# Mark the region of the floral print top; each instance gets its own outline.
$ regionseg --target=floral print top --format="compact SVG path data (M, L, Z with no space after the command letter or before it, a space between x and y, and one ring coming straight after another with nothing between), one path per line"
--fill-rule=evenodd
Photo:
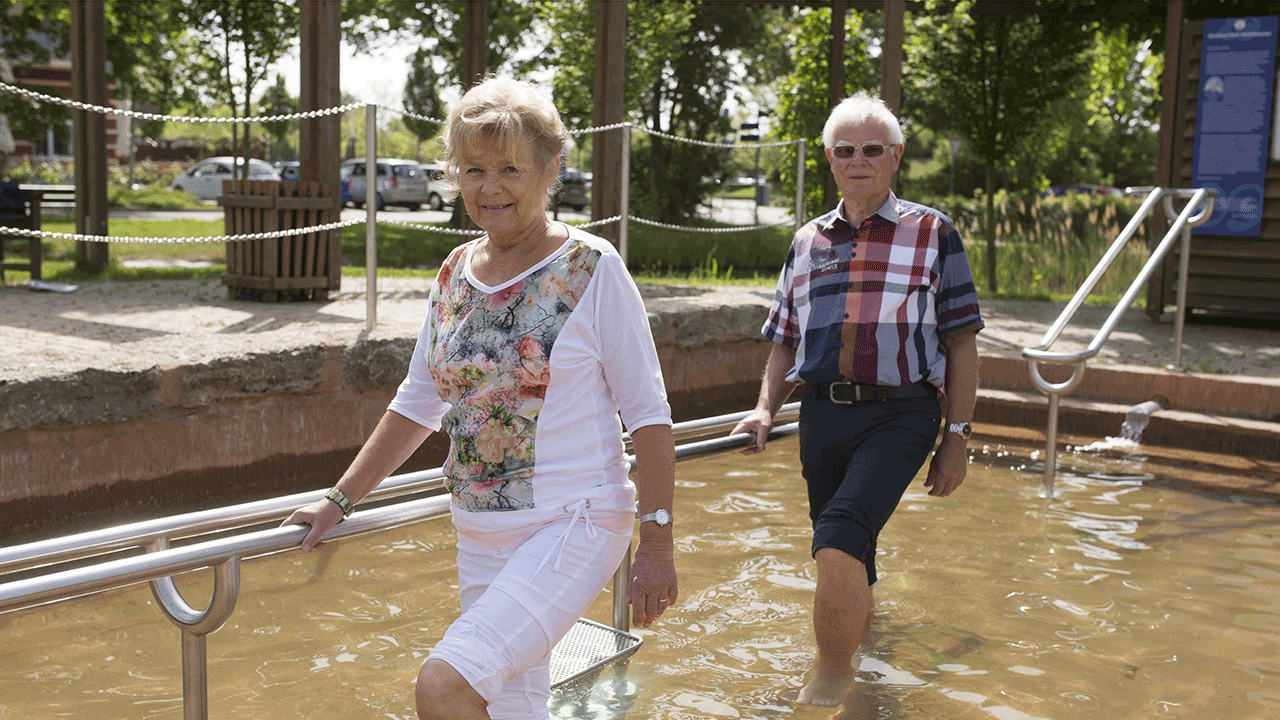
M575 229L558 252L503 286L489 289L467 272L476 241L457 248L442 265L409 374L390 408L430 428L436 419L452 440L444 470L455 508L475 512L531 510L543 500L573 495L571 476L588 477L588 485L626 484L618 411L631 429L656 422L670 423L670 414L643 305L617 254L607 242Z

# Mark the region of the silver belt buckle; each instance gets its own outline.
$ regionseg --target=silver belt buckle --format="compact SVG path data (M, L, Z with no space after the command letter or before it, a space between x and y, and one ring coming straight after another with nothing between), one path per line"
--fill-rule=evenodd
M837 382L828 384L828 391L829 401L835 404L851 404L862 401L859 384L847 382ZM836 386L853 386L854 400L840 399L836 399L835 390Z

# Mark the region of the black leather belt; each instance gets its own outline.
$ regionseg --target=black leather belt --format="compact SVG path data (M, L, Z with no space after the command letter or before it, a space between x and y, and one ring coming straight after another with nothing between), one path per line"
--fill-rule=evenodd
M902 386L892 386L846 382L824 383L811 383L806 385L806 394L813 398L838 404L844 404L891 399L933 397L937 394L932 385L921 380L913 384Z

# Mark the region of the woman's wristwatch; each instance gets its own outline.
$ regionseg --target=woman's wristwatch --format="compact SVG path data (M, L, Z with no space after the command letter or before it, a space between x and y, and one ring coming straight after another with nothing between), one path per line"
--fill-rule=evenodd
M964 422L960 423L949 423L946 427L946 431L958 434L964 439L969 440L972 434L971 424L968 422Z
M660 527L665 527L671 524L673 519L671 513L665 509L657 509L654 512L639 516L638 521L642 524L650 521L654 522Z

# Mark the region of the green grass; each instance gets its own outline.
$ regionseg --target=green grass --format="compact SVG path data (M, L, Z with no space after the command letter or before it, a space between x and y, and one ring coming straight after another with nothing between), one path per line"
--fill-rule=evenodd
M135 189L115 186L109 191L108 202L111 207L130 207L163 210L170 210L196 208L205 207L201 202L185 192L177 191L154 185Z

